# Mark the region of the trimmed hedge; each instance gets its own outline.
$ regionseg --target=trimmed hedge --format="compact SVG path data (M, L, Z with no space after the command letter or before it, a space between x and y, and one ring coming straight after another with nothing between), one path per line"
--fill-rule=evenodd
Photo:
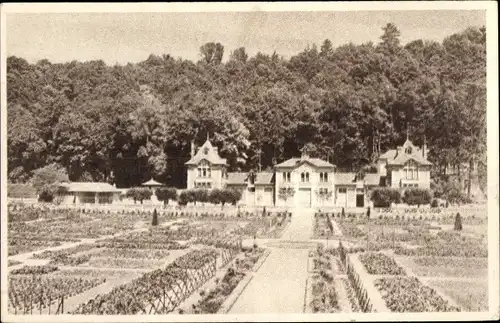
M393 203L397 203L396 204L401 202L401 196L400 192L396 189L390 188L379 188L372 191L371 199L374 203L374 207L390 207L392 202Z
M417 206L423 205L430 204L432 199L432 196L430 190L419 188L409 188L404 191L403 200L403 202L409 205L419 205Z

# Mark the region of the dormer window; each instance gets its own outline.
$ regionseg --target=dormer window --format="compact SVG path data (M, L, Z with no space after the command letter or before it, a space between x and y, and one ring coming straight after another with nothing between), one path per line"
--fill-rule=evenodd
M412 148L411 147L407 147L405 150L405 153L408 154L412 154Z
M208 148L204 148L204 150L203 151L205 155L208 155L209 149Z

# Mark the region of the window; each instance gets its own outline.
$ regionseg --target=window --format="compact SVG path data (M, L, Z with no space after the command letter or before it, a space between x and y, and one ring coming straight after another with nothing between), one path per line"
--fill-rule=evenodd
M283 175L283 181L286 182L290 182L291 180L291 173L289 172L284 172Z
M301 182L309 182L309 173L307 172L303 173L305 172L301 173Z
M404 169L405 179L409 179L411 180L418 179L418 166L416 162L412 160L409 160L407 164L404 167Z
M340 188L338 189L339 193L346 193L347 191L347 189L345 188Z
M309 182L309 174L307 171L306 176L306 182Z
M326 172L321 172L320 175L320 182L328 182L328 173Z
M264 190L264 192L272 192L272 188L270 187L265 187Z
M209 149L208 148L204 148L204 151L203 151L205 155L207 155L209 151Z
M411 154L412 152L412 148L411 147L407 147L405 150L406 155L407 154Z

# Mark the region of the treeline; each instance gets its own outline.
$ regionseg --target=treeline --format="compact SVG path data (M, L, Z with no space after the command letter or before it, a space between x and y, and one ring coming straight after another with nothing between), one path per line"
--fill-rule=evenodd
M228 159L229 171L257 169L260 165L264 169L300 153L300 149L307 144L313 148L313 156L328 159L342 170L355 170L372 162L374 156L403 143L408 128L414 144L421 145L425 135L430 151L429 158L441 173L447 164L484 163L486 146L485 114L486 28L470 28L446 38L441 43L419 39L402 46L397 26L388 24L382 28L380 43L347 44L334 48L328 38L318 47L313 45L287 60L275 53L271 55L259 53L250 58L243 47L233 51L227 62L223 64L224 46L219 43L203 44L200 49L202 58L198 63L169 56L150 55L146 61L135 64L108 66L102 61L76 62L54 64L44 59L32 65L22 58L10 56L7 60L8 143L8 177L11 182L24 182L32 178L34 170L53 164L63 167L72 181L109 181L120 187L136 186L152 177L170 186L185 187L186 175L184 164L189 158L191 139L201 146L208 134L223 156Z

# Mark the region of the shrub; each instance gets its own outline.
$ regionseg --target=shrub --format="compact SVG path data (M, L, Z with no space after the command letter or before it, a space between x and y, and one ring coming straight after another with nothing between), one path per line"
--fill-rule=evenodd
M456 231L461 231L462 229L462 221L460 213L457 213L455 218L454 229Z
M209 192L209 201L212 203L217 205L217 204L221 203L223 196L222 198L222 193L220 189L214 189Z
M178 198L178 204L182 206L183 206L187 205L189 201L189 197L186 191L182 191L184 192L181 192ZM175 214L176 218L177 216L177 211Z
M48 185L45 185L45 186L41 188L39 193L38 200L40 202L45 202L50 203L53 201L54 197L54 193L53 189Z
M193 202L200 202L202 203L209 202L209 194L208 190L204 189L195 189L192 194L193 198Z
M439 205L438 201L437 199L433 199L431 203L431 207L434 208L438 207Z
M156 207L153 212L152 222L152 226L157 226L158 224L158 217Z
M405 190L403 198L403 202L404 202L409 205L425 205L430 203L432 198L429 190L420 188L410 188Z
M177 191L175 188L171 187L161 187L163 188L158 188L155 192L158 199L159 200L164 202L164 205L168 205L169 200L177 200L178 194L177 196Z
M152 191L150 189L141 187L134 187L136 188L132 188L127 191L126 196L133 199L135 203L138 199L142 205L144 200L148 200L150 199L152 195Z
M392 202L393 203L400 203L401 199L401 197L400 193L397 189L389 188L380 188L372 191L371 199L374 203L374 207L390 207Z

